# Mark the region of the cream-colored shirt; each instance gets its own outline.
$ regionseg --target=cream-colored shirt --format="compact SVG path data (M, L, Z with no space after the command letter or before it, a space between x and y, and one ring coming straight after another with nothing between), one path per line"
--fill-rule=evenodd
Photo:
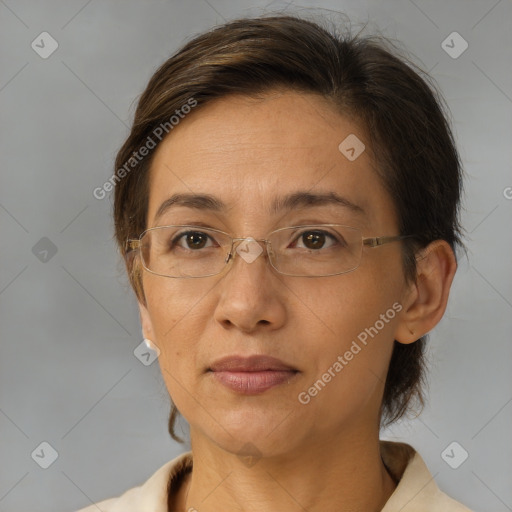
M381 512L472 512L468 508L452 499L439 489L420 455L408 444L385 441L380 441L381 455L384 463L393 477L398 481L398 485ZM192 470L192 452L186 452L165 464L159 469L143 484L128 490L119 497L105 500L82 509L77 512L168 512L168 496L176 493L183 475Z

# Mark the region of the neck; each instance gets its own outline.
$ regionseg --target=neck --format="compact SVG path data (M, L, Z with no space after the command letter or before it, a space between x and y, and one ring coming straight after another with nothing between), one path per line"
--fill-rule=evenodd
M192 473L184 482L178 496L174 510L181 511L216 512L220 510L254 512L263 510L268 511L310 512L343 510L377 512L383 508L396 486L381 460L378 435L353 437L349 436L334 439L312 440L306 446L288 453L251 460L226 451L203 437L195 435L190 431L194 464Z

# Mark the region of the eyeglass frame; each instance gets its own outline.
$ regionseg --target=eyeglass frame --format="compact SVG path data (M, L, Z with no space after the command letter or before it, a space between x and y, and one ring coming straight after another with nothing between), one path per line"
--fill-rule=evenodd
M200 278L216 276L222 273L234 258L234 248L235 242L249 241L264 242L267 256L270 264L273 269L280 274L293 277L327 277L349 273L359 268L362 258L362 254L356 267L349 270L337 273L317 276L311 275L300 275L283 273L275 267L270 254L274 254L270 240L265 239L256 239L252 237L233 237L228 233L218 229L195 225L166 225L162 226L154 226L143 231L137 239L127 239L125 247L127 253L135 250L140 249L143 237L150 231L159 229L172 227L183 228L194 228L201 230L213 231L227 236L231 241L231 246L222 268L219 272L202 276L171 276L155 272L146 267L143 256L141 258L142 266L147 271L158 276L170 278ZM277 232L292 228L321 227L343 227L358 231L361 235L362 244L361 249L365 246L372 248L378 247L393 242L415 237L415 235L398 235L371 237L363 237L360 229L355 227L341 224L309 224L305 225L290 226L279 228L267 234L267 238Z

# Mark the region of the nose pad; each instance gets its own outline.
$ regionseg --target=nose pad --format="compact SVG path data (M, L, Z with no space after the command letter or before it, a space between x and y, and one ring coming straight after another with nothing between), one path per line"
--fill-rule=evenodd
M265 245L267 250L267 254L273 261L275 255L271 244L270 243L266 243Z

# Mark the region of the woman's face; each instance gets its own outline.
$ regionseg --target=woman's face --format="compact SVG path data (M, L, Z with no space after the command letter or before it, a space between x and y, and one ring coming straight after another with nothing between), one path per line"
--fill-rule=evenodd
M174 402L191 427L192 442L200 436L235 454L248 442L264 454L276 454L331 440L340 435L372 433L378 428L379 407L396 332L403 319L399 311L409 292L402 271L400 243L391 243L375 249L364 247L360 266L351 273L327 277L295 277L278 274L269 265L265 251L250 264L236 253L227 273L198 279L172 279L143 272L143 282L148 307L140 306L144 334L160 348L159 361L165 383ZM333 108L318 96L288 92L273 92L258 100L235 96L217 100L188 115L159 146L151 167L148 227L175 224L201 224L241 237L265 238L268 233L281 227L310 224L343 224L359 228L365 236L398 235L393 204L372 168L368 148L351 162L338 147L352 133L369 146L360 126L334 112ZM211 371L219 360L230 356L247 357L257 355L272 356L293 370L260 372L254 380L232 363L227 372ZM298 192L313 194L338 194L361 210L339 204L315 202L273 212L273 202ZM156 213L162 203L175 193L212 195L226 206L216 211L175 204L156 219ZM262 381L275 383L267 388L258 388Z

